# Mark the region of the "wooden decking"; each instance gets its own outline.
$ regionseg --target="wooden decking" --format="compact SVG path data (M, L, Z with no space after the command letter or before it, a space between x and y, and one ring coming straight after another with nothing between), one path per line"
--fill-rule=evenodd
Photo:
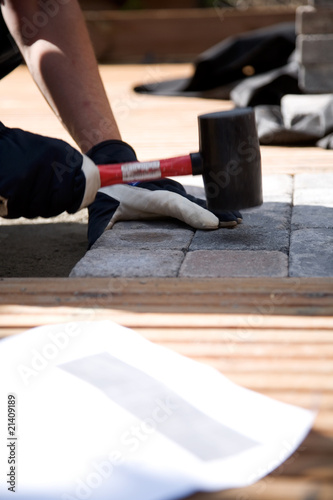
M185 154L198 150L198 139L197 116L203 113L229 109L233 107L232 102L215 100L175 97L160 97L136 94L132 89L134 85L167 79L189 77L194 69L190 64L154 65L109 65L101 66L101 72L113 109L124 139L134 147L140 160L168 157ZM1 81L0 120L8 126L22 128L30 131L63 139L73 144L72 140L45 103L25 67L21 67ZM261 148L262 156L263 174L285 174L333 172L333 152L313 147L276 147L266 146Z
M308 499L331 500L333 493L333 289L332 279L225 279L221 280L163 279L124 279L92 278L88 279L7 279L0 284L0 337L9 336L38 325L71 321L95 321L109 319L133 329L148 339L218 369L231 380L243 386L279 400L319 411L312 431L296 452L273 473L250 487L211 494L198 494L193 497L197 500L281 500L303 500Z
M166 279L66 279L1 279L0 284L0 336L8 336L41 324L79 320L99 320L107 318L134 329L151 340L220 370L233 381L279 400L319 410L313 430L295 454L276 471L252 486L244 489L194 496L196 500L330 500L333 496L333 279L222 279L218 280ZM191 65L142 66L105 66L100 69L124 139L135 147L140 159L161 158L196 151L198 147L197 114L231 108L233 103L196 99L153 97L134 94L131 90L133 84L190 75ZM45 104L23 66L1 82L0 115L4 124L72 141ZM262 147L263 173L318 173L333 172L333 152L312 148Z

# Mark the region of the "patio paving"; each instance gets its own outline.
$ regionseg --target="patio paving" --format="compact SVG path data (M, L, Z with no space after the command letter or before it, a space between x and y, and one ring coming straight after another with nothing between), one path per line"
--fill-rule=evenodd
M235 228L210 231L195 230L174 220L144 222L140 221L122 222L117 223L112 230L106 231L72 270L70 277L102 276L119 277L301 277L333 277L333 174L325 174L267 175L263 177L264 202L262 206L243 210L243 223ZM204 188L197 186L187 186L188 191L198 196L204 197Z

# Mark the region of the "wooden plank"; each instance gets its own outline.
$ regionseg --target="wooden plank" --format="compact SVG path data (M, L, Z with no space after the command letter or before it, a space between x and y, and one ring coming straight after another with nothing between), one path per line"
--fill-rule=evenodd
M137 311L188 312L196 311L214 314L219 313L248 313L262 315L278 314L289 315L309 314L316 315L333 315L333 278L279 279L185 279L174 278L158 279L154 278L137 279L97 278L69 279L55 278L53 279L5 279L0 284L0 303L25 304L36 304L48 306L57 305L108 307L130 309L133 304Z
M166 293L170 295L177 293L181 294L189 291L194 296L200 293L211 294L221 294L226 290L237 294L247 292L270 293L278 296L283 293L287 294L304 293L318 293L325 297L325 294L333 295L333 278L327 278L197 278L146 278L111 278L107 277L93 278L33 278L29 279L19 278L2 279L0 283L0 293L15 293L20 292L41 293L43 289L49 293L65 293L87 294L112 292L119 293L129 292L136 293ZM195 288L192 286L195 281Z
M202 343L213 343L232 342L236 341L243 342L249 341L254 342L273 342L277 340L280 342L305 343L309 344L314 343L327 343L332 341L332 333L331 329L325 330L316 329L315 334L311 329L297 328L291 329L285 328L281 330L265 328L264 331L252 329L250 330L234 328L234 329L229 328L217 329L213 328L207 329L200 328L192 329L183 328L179 329L159 328L159 330L141 328L140 332L152 341L157 340L160 342L194 342L199 341Z
M195 59L199 54L230 36L282 22L295 21L295 6L263 7L250 7L245 10L221 8L217 3L215 8L195 9L166 9L134 11L85 11L85 16L97 57L104 62L118 63L141 62L148 59L155 62L178 61L187 61Z
M42 294L47 294L47 280L42 281L40 288L37 282L32 283L32 288L23 286L24 280L10 283L12 290L5 301L6 294L2 295L0 332L5 335L18 333L26 327L41 324L78 320L97 321L103 319L113 319L122 324L134 327L138 332L162 346L166 346L222 371L231 381L285 402L319 410L312 431L295 453L278 469L253 485L245 488L209 494L196 494L190 500L275 500L279 499L302 500L309 498L331 500L333 492L332 470L333 452L333 355L331 338L333 330L333 317L232 314L184 314L180 311L185 306L179 305L177 313L142 313L140 304L135 303L139 300L142 290L139 281L122 284L128 310L109 307L48 307L30 306L10 303L13 297L18 297L17 286L21 286L21 299L25 299L25 293L35 294L36 299ZM61 281L51 283L48 291L56 304L65 284ZM86 305L94 305L96 297L94 291L89 300L85 297ZM158 283L149 282L147 287L153 295ZM166 295L168 291L166 284L161 282L161 296ZM84 292L86 284L78 284L79 294ZM188 287L189 283L179 284L180 289ZM127 291L133 285L130 300ZM273 285L264 287L268 294ZM118 290L117 302L123 294ZM320 284L312 282L313 290ZM113 293L118 289L113 281ZM74 284L69 280L69 290ZM248 287L247 294L252 288L248 282ZM75 293L64 289L63 293ZM171 289L176 286L171 282Z
M279 477L267 476L267 477L251 486L227 491L208 494L197 494L187 498L187 500L311 500L332 500L333 490L333 485L331 481L324 481L319 483L315 480L309 481L302 478L293 478L287 479Z
M14 305L0 305L0 327L28 328L33 326L70 321L95 321L108 319L131 328L186 328L221 328L258 329L273 328L282 329L292 327L310 329L333 329L333 317L319 316L277 316L252 314L204 314L181 312L176 313L166 312L139 312L135 312L135 309L141 309L139 305L123 306L122 310L102 308L55 307L22 306Z
M132 86L142 83L155 82L168 79L189 77L193 72L193 66L189 64L142 64L140 65L101 65L100 69L103 81L124 139L134 147L140 160L145 160L182 155L198 150L198 137L197 116L204 113L227 110L233 108L233 103L229 101L180 97L160 97L135 94ZM1 119L8 127L19 127L30 131L63 139L75 146L73 141L42 98L25 66L21 66L1 82L2 92L0 100L1 110ZM262 146L261 150L263 174L332 173L333 169L333 152L315 147L290 147ZM196 178L189 176L178 179L186 185L197 182ZM76 220L74 216L66 216L66 220Z
M249 357L254 358L263 356L267 359L274 357L284 356L292 359L306 359L321 356L322 359L333 359L333 342L319 344L313 343L310 345L305 343L303 344L297 343L292 345L292 342L280 344L278 340L278 333L274 341L267 343L258 343L250 341L248 342L241 341L239 342L231 340L230 342L235 348L226 352L226 347L225 342L211 344L203 342L189 342L185 343L161 342L159 343L190 357L220 358L227 355L231 359L234 355L238 358L245 357Z
M148 339L214 368L219 370L233 382L284 402L318 410L312 431L296 452L280 468L252 486L240 489L210 494L198 494L190 500L275 500L283 498L299 500L315 495L316 499L331 500L333 489L331 474L333 463L333 348L332 343L333 317L317 315L320 307L328 312L332 299L332 279L309 279L294 281L286 279L250 280L216 280L110 279L59 279L27 280L2 280L0 284L0 335L7 336L37 325L79 320L95 322L106 319L131 327ZM244 313L238 315L225 305L233 303ZM300 303L307 314L299 315ZM291 314L282 314L286 307ZM274 304L274 314L268 306ZM267 306L259 309L256 304Z

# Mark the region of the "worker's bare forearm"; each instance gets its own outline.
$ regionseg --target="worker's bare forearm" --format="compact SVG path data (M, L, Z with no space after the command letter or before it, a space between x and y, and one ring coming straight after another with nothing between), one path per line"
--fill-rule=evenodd
M120 135L100 77L96 61L82 13L77 0L3 0L2 5L3 16L14 38L20 49L30 71L37 84L51 107L83 151L87 150L95 144L108 139L120 139Z

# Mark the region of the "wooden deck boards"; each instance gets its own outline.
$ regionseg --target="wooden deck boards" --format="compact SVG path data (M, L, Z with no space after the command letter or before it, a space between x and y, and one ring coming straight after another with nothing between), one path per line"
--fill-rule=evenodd
M150 340L213 367L238 384L284 402L310 408L318 411L312 431L296 452L280 468L250 487L211 494L196 494L191 500L304 500L308 499L329 500L333 497L333 317L333 281L329 279L212 279L208 280L174 279L119 279L115 278L59 279L5 279L0 282L0 337L8 336L38 325L58 322L111 320L133 329Z
M124 140L130 143L136 150L140 160L169 157L185 154L198 150L198 137L197 116L204 113L230 109L234 105L229 101L176 97L161 97L136 94L132 89L134 85L167 79L188 77L194 71L191 64L170 64L142 65L109 65L101 66L102 77ZM37 133L58 137L73 144L72 140L53 114L39 93L25 67L21 66L1 82L2 93L0 99L0 120L8 126L19 127ZM263 146L261 149L263 170L264 174L283 174L333 172L333 152L314 147L287 147Z

